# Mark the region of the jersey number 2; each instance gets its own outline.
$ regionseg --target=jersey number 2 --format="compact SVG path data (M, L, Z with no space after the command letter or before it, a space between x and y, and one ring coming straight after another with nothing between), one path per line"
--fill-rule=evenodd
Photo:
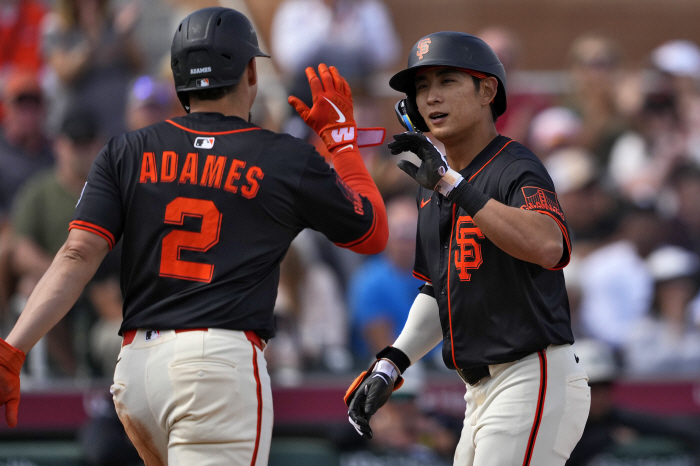
M214 270L214 265L210 264L180 260L182 250L205 252L218 243L222 217L221 214L212 201L178 197L167 205L165 215L165 223L173 225L183 225L185 217L202 218L202 223L200 232L173 230L164 237L162 243L160 271L160 276L203 282L207 283L211 282Z

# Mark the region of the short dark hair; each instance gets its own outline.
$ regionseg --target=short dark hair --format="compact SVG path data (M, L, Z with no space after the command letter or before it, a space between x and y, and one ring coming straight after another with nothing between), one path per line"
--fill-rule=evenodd
M490 108L492 117L494 123L498 120L498 116L494 108L494 105L493 100L490 104ZM480 84L482 80L482 79L472 75L472 79L474 83L475 87L477 91L480 89Z
M214 88L204 89L199 89L188 92L190 98L194 97L198 100L203 101L207 100L211 101L218 100L229 94L234 93L238 86L238 83L232 85Z

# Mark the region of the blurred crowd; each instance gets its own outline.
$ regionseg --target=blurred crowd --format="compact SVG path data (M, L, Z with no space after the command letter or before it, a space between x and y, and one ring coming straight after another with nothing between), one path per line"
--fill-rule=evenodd
M625 50L604 35L586 34L570 43L568 59L559 65L567 84L555 91L535 92L518 68L523 46L512 32L499 26L471 32L487 41L502 60L509 77L508 110L497 122L498 131L530 147L548 167L571 232L572 260L565 272L576 339L591 342L613 362L615 376L682 379L700 374L700 74L700 47L695 43L671 38L648 51L647 61L634 69L624 62ZM185 113L176 98L169 67L169 39L147 47L140 41L143 15L158 10L163 38L187 12L217 1L0 0L0 332L5 336L27 298L67 236L67 228L93 159L110 137ZM396 339L421 284L412 274L417 214L414 183L394 166L397 160L382 145L362 153L388 205L390 240L384 254L363 258L336 247L315 232L305 231L297 238L282 264L276 308L277 336L265 351L274 384L295 386L312 370L345 374L366 366L376 352ZM328 155L320 140L283 101L292 94L312 103L304 68L321 62L337 66L352 87L357 124L398 129L394 121L383 122L377 80L402 67L409 44L402 44L388 7L380 0L282 0L272 15L269 41L261 47L274 58L260 67L261 85L252 120L267 129L287 132L314 144L323 155ZM120 346L121 294L119 288L119 247L111 253L73 310L28 356L26 380L49 380L59 377L111 377ZM424 455L442 453L448 463L460 426L438 416L427 416L415 428L387 429L386 445L409 452L416 464L440 464ZM378 414L375 429L381 444L383 425L406 425L400 418L410 411L404 400ZM444 370L437 349L416 372ZM417 445L419 438L430 438L431 451L404 449L405 441ZM382 464L363 455L345 464ZM226 2L251 16L243 1Z

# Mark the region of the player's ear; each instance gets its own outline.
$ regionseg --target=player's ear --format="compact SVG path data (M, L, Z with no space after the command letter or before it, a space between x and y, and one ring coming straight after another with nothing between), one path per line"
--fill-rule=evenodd
M482 104L489 105L493 100L497 94L498 82L495 77L490 76L481 80L480 93L481 91Z
M258 81L257 74L257 70L255 56L249 62L246 68L245 75L246 80L247 78L249 86L256 86Z

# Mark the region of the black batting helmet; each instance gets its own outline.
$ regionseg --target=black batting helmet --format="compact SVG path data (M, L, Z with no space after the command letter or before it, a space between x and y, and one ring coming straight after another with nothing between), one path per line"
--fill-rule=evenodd
M220 7L212 7L198 10L187 16L180 24L175 34L171 49L171 65L178 98L189 113L189 100L188 91L222 87L236 84L240 79L246 67L252 58L257 56L270 57L259 49L257 36L253 26L246 16L236 10Z
M461 32L443 31L428 35L419 40L413 47L409 56L407 68L394 75L389 83L392 88L407 95L406 106L416 128L428 132L427 126L417 110L415 95L414 78L419 69L426 67L446 66L476 71L496 78L498 82L498 90L493 102L493 109L498 117L506 111L506 77L504 67L495 53L486 42L475 36Z

